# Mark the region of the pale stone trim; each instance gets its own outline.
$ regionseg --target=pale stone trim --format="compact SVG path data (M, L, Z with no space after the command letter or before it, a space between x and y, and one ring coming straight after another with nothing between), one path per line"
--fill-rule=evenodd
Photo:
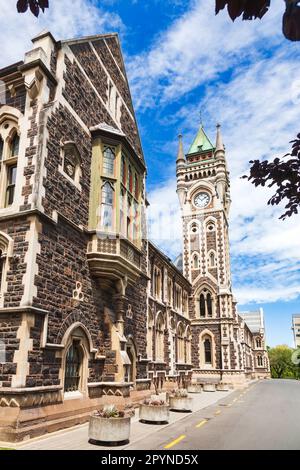
M17 337L20 341L19 345L19 349L15 351L14 356L13 362L17 364L16 374L12 376L11 387L24 387L26 383L26 378L29 372L28 352L32 350L33 345L33 341L30 337L30 329L34 326L35 320L34 314L28 313L24 313L22 316L22 322L19 328L17 333Z
M30 306L33 302L33 298L37 296L37 288L34 283L35 277L38 273L37 254L40 254L40 244L38 240L38 236L41 229L41 224L36 217L33 217L29 219L30 221L30 230L26 234L26 240L28 243L28 248L24 260L26 264L26 271L23 277L24 292L23 296L21 300L21 306Z

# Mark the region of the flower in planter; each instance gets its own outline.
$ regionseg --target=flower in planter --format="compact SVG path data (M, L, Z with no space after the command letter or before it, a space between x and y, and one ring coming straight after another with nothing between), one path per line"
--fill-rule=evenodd
M186 398L188 397L188 393L186 389L175 389L171 392L171 396L177 398Z
M125 412L123 411L118 410L115 405L108 405L104 407L103 410L97 412L96 415L97 416L104 418L121 418L125 417Z
M166 402L164 400L157 398L151 398L149 399L145 399L143 402L144 405L153 406L166 406Z

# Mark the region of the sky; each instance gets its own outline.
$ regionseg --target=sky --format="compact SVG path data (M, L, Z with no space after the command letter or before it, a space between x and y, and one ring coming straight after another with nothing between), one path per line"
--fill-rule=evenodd
M264 307L267 334L267 343L271 346L284 343L292 346L291 315L300 312L300 216L282 221L278 219L284 208L267 206L270 190L256 188L239 177L247 172L250 159L267 159L283 155L289 151L291 141L299 131L300 82L299 71L299 55L300 43L292 43L284 39L281 32L282 1L274 2L269 13L260 21L244 22L237 20L232 23L225 11L214 16L214 0L93 0L50 0L50 9L36 19L29 13L18 15L13 7L14 1L0 0L1 47L0 68L21 59L25 51L31 48L30 39L45 28L51 30L57 40L115 31L119 33L148 169L147 188L150 205L150 219L156 222L165 206L172 214L172 233L162 238L153 232L154 241L173 259L181 252L180 219L176 191L175 165L178 133L182 133L186 152L198 129L201 111L203 124L213 142L215 138L215 124L221 123L231 179L231 196L232 200L230 224L231 258L234 294L240 311Z

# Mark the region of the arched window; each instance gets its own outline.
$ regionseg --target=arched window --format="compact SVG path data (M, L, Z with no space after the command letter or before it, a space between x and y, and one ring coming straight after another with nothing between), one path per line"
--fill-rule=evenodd
M204 344L204 356L205 364L211 364L212 362L212 352L211 339L208 337L206 337L203 344Z
M131 193L132 193L133 187L133 179L132 170L131 166L129 166L128 173L128 188Z
M9 259L12 255L13 251L13 241L4 233L0 232L0 306L3 306L4 300L4 295L6 291L7 284L6 279L9 263Z
M102 227L107 229L111 229L113 224L113 193L114 191L110 183L106 182L105 182L102 187L101 206L101 219Z
M161 275L161 271L157 268L155 268L154 273L154 296L159 299L161 298L161 293L162 289L161 282L162 284Z
M193 269L199 269L200 265L199 260L199 256L196 252L193 256Z
M4 147L4 143L2 138L0 135L0 161L2 161L3 157Z
M120 206L120 233L125 236L126 236L126 223L125 225L126 219L126 199L124 191L121 189L119 202Z
M157 315L156 324L156 328L155 326L156 335L155 339L156 361L159 361L164 362L164 334L165 326L163 317L161 313Z
M209 266L212 268L216 267L215 266L215 256L214 252L211 252L209 255Z
M139 185L138 178L137 174L135 174L134 181L134 190L135 198L138 199L139 195Z
M10 156L13 157L17 157L19 153L19 143L20 139L18 134L16 133L15 133L11 141L10 148Z
M201 294L200 297L200 315L201 317L205 317L206 316L206 312L205 299L204 294Z
M126 171L126 161L124 156L122 154L121 165L121 180L124 186L126 186L126 178L127 180Z
M208 292L206 297L207 309L207 313L208 317L212 317L212 300L210 292L209 294Z
M261 340L262 339L258 338L256 340L256 346L257 348L261 348L262 346Z
M154 320L153 315L149 308L148 318L147 333L147 355L148 359L152 359L153 357L153 338Z
M177 330L177 362L180 363L184 363L185 361L185 347L184 328L182 323L180 323Z
M259 367L263 366L263 359L261 355L258 355L257 358L257 364Z
M66 357L64 389L65 392L73 392L79 390L80 381L81 377L82 361L83 357L79 341L73 340L71 345L68 350Z
M113 176L114 174L115 154L115 148L110 146L104 146L103 159L103 167L102 171L103 175L108 176Z
M7 182L6 186L5 203L5 207L7 207L13 204L15 193L16 180L17 170L17 164L12 164L14 165L8 165L7 168Z
M192 337L190 327L188 327L186 331L186 362L187 364L191 364L192 362L191 345L192 341Z
M199 297L199 309L200 317L213 317L214 315L214 302L212 294L207 290L209 289L204 288Z
M137 244L140 238L140 232L139 227L140 229L140 223L139 208L138 204L134 201L133 206L133 213L134 211L133 218L133 241L136 245Z

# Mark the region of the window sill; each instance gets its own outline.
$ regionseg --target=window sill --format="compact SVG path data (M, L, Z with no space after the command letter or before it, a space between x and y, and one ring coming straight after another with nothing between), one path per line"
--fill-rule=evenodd
M68 400L77 399L83 398L83 393L78 390L79 391L69 392L65 392L64 395L64 400Z

